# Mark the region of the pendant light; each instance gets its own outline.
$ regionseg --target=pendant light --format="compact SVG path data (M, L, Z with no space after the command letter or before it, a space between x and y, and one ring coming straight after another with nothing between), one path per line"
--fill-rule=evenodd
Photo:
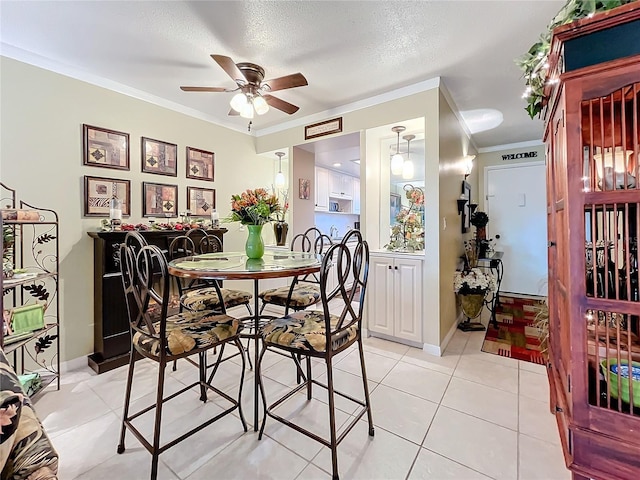
M285 182L286 180L284 175L282 172L281 164L282 158L285 154L284 152L275 152L275 155L279 157L279 170L275 178L275 187L278 188L282 188L285 186Z
M394 126L392 129L393 132L397 133L397 145L396 152L391 159L391 173L395 175L401 175L402 171L404 160L402 156L399 152L399 143L400 133L407 129L403 126Z
M410 145L410 141L414 139L416 135L406 135L402 138L407 141L407 160L403 163L402 168L402 179L412 179L414 176L414 167L413 163L410 159L410 151L409 147Z

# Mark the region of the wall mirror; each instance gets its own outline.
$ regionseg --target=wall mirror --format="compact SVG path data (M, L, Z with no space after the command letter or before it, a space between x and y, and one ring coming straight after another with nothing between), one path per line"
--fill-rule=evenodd
M425 155L424 120L420 119L401 122L389 129L389 134L381 140L380 185L381 199L388 198L389 200L381 201L381 208L388 208L388 215L380 214L380 245L389 250L410 252L424 250L424 205L419 202L412 202L410 191L415 190L414 200L418 200L419 194L424 192L425 182ZM392 128L398 126L405 126L404 130L400 132ZM398 156L402 157L400 164Z

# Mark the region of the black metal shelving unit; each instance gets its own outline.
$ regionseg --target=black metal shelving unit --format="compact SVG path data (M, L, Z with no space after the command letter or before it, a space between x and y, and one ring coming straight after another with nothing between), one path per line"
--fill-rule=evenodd
M17 337L4 337L4 314L0 319L0 345L18 375L37 372L40 376L40 389L30 395L31 399L44 390L47 386L55 382L58 389L60 388L60 330L59 271L59 221L57 213L53 210L36 207L23 201L17 201L16 191L0 182L0 209L25 209L37 211L39 219L26 221L6 220L0 214L0 228L12 228L14 241L13 252L13 263L15 268L26 270L20 277L6 278L0 274L0 285L2 292L0 299L0 311L37 303L44 306L44 326L28 334Z

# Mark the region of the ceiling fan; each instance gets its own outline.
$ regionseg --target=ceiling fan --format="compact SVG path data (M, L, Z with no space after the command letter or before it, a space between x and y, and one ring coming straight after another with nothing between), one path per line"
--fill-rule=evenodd
M230 100L231 109L228 115L238 115L250 119L254 117L254 112L261 115L267 112L270 106L289 114L297 112L299 107L274 96L269 92L309 85L306 79L301 72L269 80L264 80L265 71L262 67L256 64L246 62L236 63L229 57L222 55L210 55L220 66L236 83L237 87L233 89L221 87L203 87L181 86L181 90L189 92L239 92Z

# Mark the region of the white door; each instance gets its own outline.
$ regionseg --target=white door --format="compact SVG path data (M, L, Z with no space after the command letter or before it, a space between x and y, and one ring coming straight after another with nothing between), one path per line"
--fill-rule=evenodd
M488 236L495 239L496 249L504 252L503 261L504 275L500 289L503 292L546 296L548 271L547 260L546 187L545 164L537 162L533 164L512 165L508 167L486 167L485 172L485 182L487 206L489 221L487 228Z

